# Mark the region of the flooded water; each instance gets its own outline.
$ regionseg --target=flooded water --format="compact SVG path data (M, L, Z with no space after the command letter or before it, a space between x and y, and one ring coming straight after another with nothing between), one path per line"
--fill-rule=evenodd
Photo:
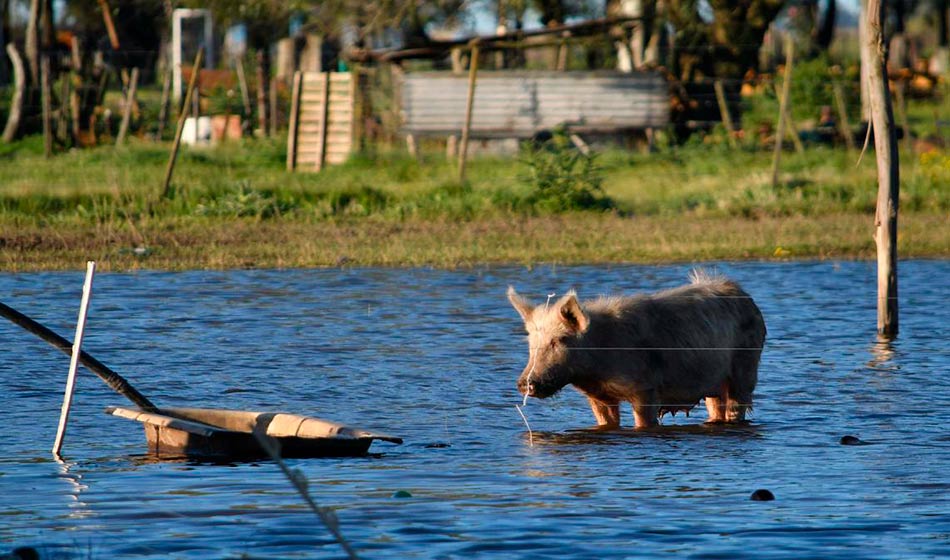
M914 261L900 264L901 337L890 346L875 344L874 264L853 262L720 264L719 269L741 282L760 304L769 329L751 425L731 428L703 427L704 411L667 420L659 431L597 433L585 398L569 388L554 400L529 402L525 412L533 430L533 442L514 406L521 400L513 385L528 356L521 323L503 295L509 283L537 301L575 286L582 297L671 287L686 281L687 266L497 268L455 271L377 269L105 274L97 276L84 347L159 404L291 411L384 431L406 438L402 447L376 442L367 458L288 460L306 475L315 501L336 511L341 531L362 556L373 558L553 557L562 558L925 558L950 556L950 261ZM106 405L126 404L91 373L82 368L61 464L50 456L69 358L3 320L0 371L0 552L32 545L48 558L340 558L342 551L272 462L213 464L152 461L139 424L103 414ZM0 274L1 299L71 339L82 285L82 273ZM750 501L757 488L773 491L775 501ZM858 436L864 445L840 445L844 435ZM623 423L632 426L632 413L625 407Z

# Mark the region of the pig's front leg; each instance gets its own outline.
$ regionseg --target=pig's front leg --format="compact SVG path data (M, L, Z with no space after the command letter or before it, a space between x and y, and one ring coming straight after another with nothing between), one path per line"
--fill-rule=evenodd
M603 427L616 428L620 426L620 412L619 403L604 403L591 397L588 397L595 418L599 426Z
M636 428L644 428L658 425L658 416L660 407L656 400L657 396L651 391L639 392L631 401L633 409Z

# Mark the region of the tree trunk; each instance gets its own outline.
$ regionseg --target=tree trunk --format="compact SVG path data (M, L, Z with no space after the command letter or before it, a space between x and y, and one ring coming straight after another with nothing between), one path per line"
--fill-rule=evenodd
M29 79L30 85L34 88L39 88L39 48L38 25L40 13L40 0L31 0L30 5L29 17L25 31L25 40L24 53L29 71Z
M875 221L875 240L877 247L878 270L877 323L878 334L887 338L894 338L898 333L897 233L897 224L899 200L899 158L893 112L886 75L883 33L883 0L867 0L866 9L862 17L865 21L867 32L861 47L868 61L869 98L874 135L878 175L878 191Z

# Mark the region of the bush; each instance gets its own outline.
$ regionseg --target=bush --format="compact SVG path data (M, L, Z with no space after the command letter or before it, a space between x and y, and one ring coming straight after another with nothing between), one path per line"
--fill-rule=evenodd
M567 133L560 129L554 132L551 138L543 142L529 142L524 144L522 160L528 168L528 174L525 179L533 189L526 200L532 207L545 212L559 213L575 210L607 210L615 207L615 202L605 195L602 188L603 178L602 171L595 163L595 154L586 155L573 146Z

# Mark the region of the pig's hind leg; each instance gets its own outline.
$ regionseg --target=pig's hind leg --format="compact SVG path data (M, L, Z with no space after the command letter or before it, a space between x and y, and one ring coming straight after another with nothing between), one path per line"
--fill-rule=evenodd
M620 412L619 403L604 403L588 396L592 411L599 426L604 427L616 428L620 426Z

